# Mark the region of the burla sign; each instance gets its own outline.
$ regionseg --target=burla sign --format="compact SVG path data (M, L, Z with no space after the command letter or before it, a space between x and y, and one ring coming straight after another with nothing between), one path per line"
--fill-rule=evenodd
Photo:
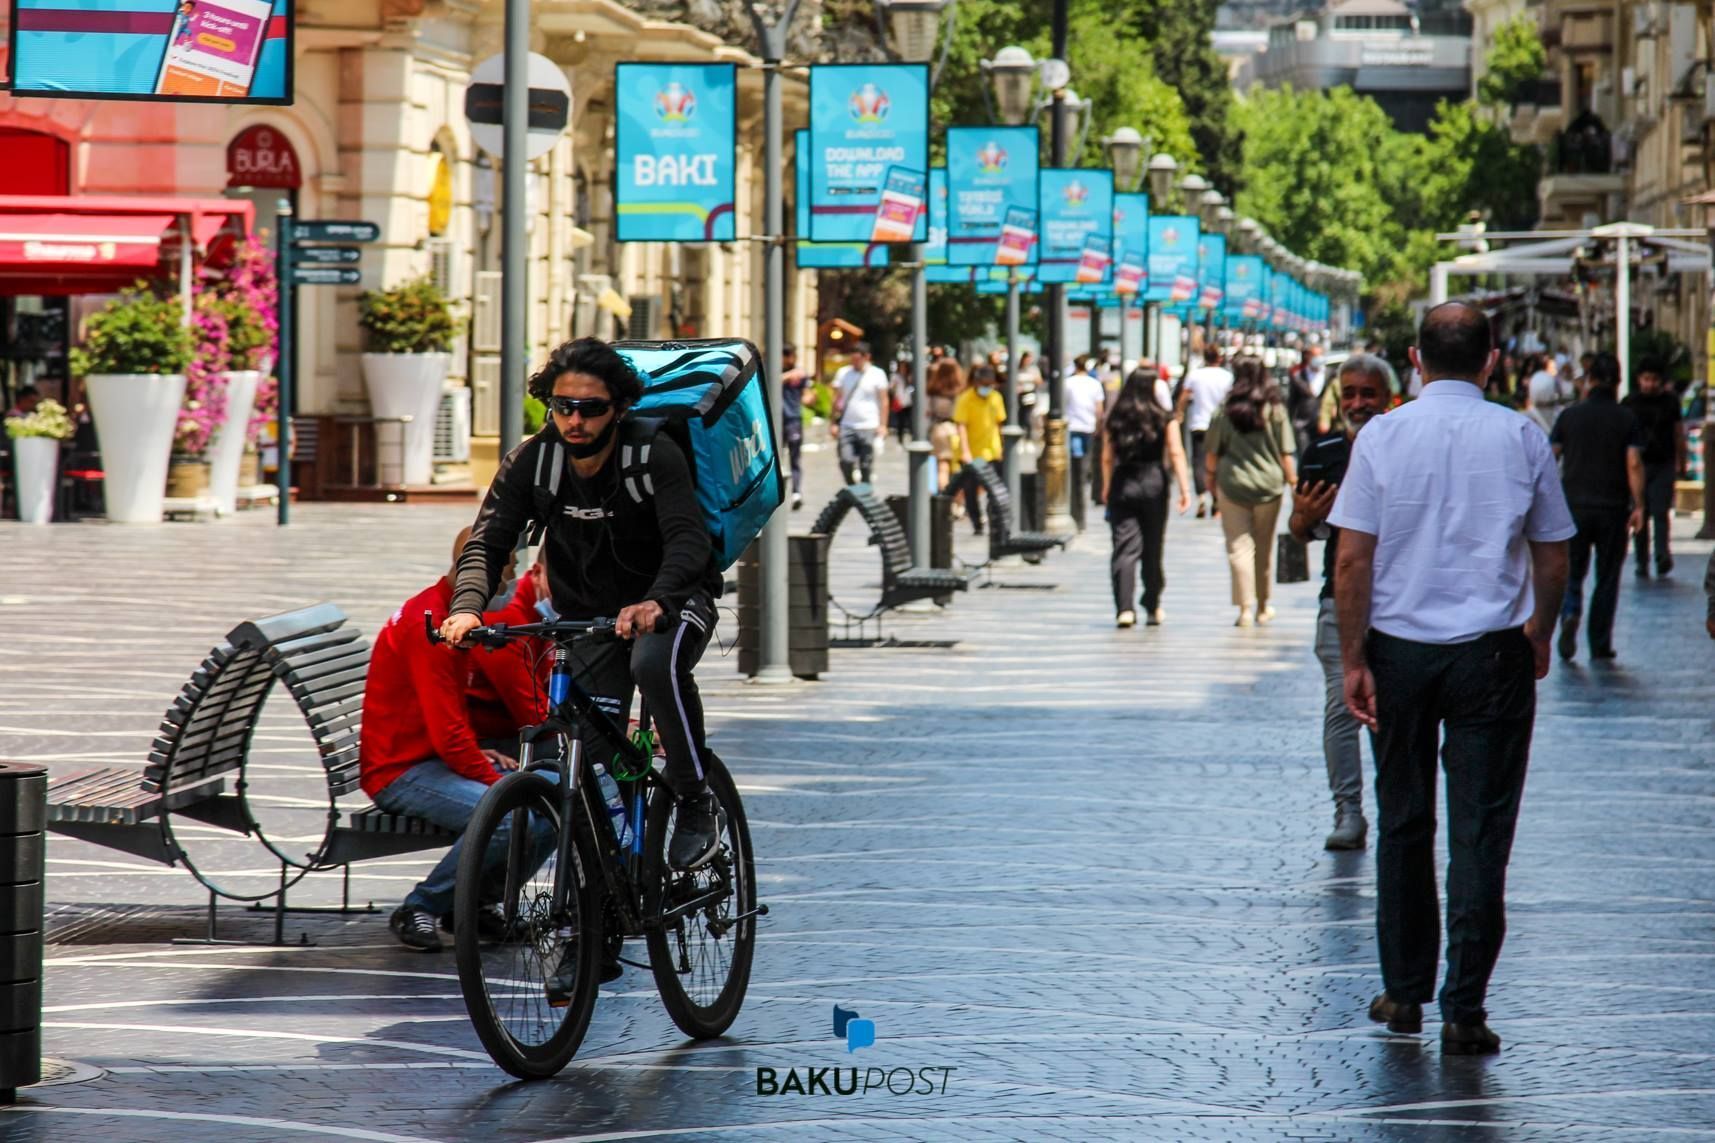
M229 143L227 150L228 188L253 187L287 189L296 189L302 185L302 170L294 149L284 134L271 126L257 125L244 130Z

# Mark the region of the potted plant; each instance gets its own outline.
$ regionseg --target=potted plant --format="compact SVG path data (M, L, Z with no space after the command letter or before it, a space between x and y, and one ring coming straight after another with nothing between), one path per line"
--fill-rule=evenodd
M425 276L381 291L367 291L360 297L360 322L367 339L362 365L373 414L377 417L406 417L402 465L381 459L382 482L425 486L432 478L434 433L443 387L450 368L454 323L449 299Z
M176 424L167 478L166 494L169 499L196 499L208 492L210 467L207 455L212 441L228 418L226 372L228 361L226 320L212 295L202 293L194 302L191 326L194 347L186 371L186 385Z
M30 413L5 418L5 429L13 444L19 517L25 523L49 523L52 519L60 442L74 436L75 427L63 406L53 399L41 399Z
M272 359L274 335L249 298L242 294L223 291L205 303L210 316L205 320L208 333L213 334L217 324L224 334L224 352L218 356L219 380L223 389L224 414L212 430L205 454L209 468L208 486L220 513L227 516L235 512L241 462L246 452L253 409L262 374L263 362Z
M81 343L71 351L69 365L74 374L83 377L101 448L107 518L117 522L156 522L161 519L166 473L186 384L185 372L191 359L192 336L182 320L183 310L178 299L157 297L140 282L86 320Z

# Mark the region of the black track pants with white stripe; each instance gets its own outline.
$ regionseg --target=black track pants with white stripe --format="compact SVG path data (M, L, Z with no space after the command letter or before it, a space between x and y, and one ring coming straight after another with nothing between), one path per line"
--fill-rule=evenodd
M678 795L694 792L703 786L706 751L703 708L693 670L711 639L717 615L711 600L698 595L687 602L666 632L641 635L633 642L628 662L614 643L598 649L573 666L581 684L594 696L612 701L602 705L629 711L633 685L641 691L648 711L657 728L666 753L665 781Z

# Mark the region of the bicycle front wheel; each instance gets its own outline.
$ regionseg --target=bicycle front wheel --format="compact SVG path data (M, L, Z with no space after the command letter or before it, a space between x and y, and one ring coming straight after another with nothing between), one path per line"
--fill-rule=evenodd
M456 959L461 988L472 1023L484 1047L502 1069L524 1080L557 1074L572 1059L588 1028L598 990L601 929L597 867L581 838L573 835L572 859L562 878L558 856L563 830L576 827L562 820L559 787L539 773L519 771L495 783L476 808L465 833L457 873L454 914ZM557 895L556 878L565 882Z
M648 888L646 936L651 968L666 1010L678 1028L695 1039L718 1037L735 1021L746 993L754 953L756 894L750 834L736 787L724 764L709 754L705 774L719 807L719 843L709 862L690 872L672 871L667 860L674 810L672 797L662 787L649 806L644 881Z

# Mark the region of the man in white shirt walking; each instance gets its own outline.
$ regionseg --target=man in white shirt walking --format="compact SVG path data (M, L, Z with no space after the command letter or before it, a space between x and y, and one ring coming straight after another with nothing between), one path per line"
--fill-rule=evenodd
M886 374L872 363L869 343L860 341L851 348L851 363L837 374L834 383L836 394L833 435L838 439L840 469L847 484L871 482L876 442L886 439L890 386Z
M1211 341L1203 347L1204 364L1186 374L1179 400L1178 413L1180 420L1185 423L1191 434L1192 469L1197 495L1196 517L1202 518L1211 510L1213 497L1206 484L1204 439L1212 417L1223 405L1234 382L1233 372L1221 366L1220 347Z
M1068 435L1068 453L1070 460L1070 485L1069 510L1078 530L1083 531L1085 524L1085 506L1091 483L1093 444L1100 420L1104 412L1107 394L1103 383L1089 371L1088 359L1080 357L1064 382L1063 406Z
M1371 1004L1369 1017L1397 1032L1421 1032L1423 1004L1433 997L1441 941L1435 857L1437 747L1446 770L1450 864L1447 875L1447 978L1440 994L1443 1051L1452 1054L1496 1053L1501 1041L1487 1026L1486 989L1505 935L1504 888L1534 723L1536 681L1549 672L1551 638L1568 576L1568 541L1576 532L1547 438L1528 418L1483 399L1483 388L1498 359L1486 315L1462 303L1443 303L1426 313L1412 359L1426 380L1421 398L1372 422L1358 438L1329 523L1342 530L1335 579L1346 703L1375 734L1377 823L1378 941L1384 989Z

